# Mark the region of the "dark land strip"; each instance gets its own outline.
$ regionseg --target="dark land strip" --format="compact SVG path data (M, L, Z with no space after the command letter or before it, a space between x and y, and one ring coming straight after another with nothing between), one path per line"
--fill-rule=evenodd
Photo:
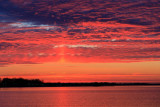
M38 79L32 79L28 80L30 79L16 78L2 78L4 79L0 79L0 88L9 87L74 87L89 86L140 86L144 85L142 86L155 85L160 85L160 83L123 83L107 82L89 82L73 83L59 83L61 82L53 83L46 83Z

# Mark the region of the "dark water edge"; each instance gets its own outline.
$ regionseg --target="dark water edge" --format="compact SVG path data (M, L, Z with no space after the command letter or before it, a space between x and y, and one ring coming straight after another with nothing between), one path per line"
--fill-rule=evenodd
M59 83L61 82L57 83L46 83L38 79L34 79L30 80L21 78L16 78L8 79L10 78L5 78L1 80L0 81L0 88L11 87L77 87L96 86L94 87L103 86L147 86L160 85L160 83L119 83L111 82L113 83L105 82L96 82L84 83L86 82L78 83Z

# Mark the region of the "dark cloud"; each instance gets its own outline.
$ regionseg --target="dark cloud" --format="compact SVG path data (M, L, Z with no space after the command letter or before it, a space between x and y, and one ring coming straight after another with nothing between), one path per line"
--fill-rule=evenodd
M153 14L153 12L158 11L159 13L159 1L154 0L152 1L144 0L136 1L138 0L126 2L126 0L117 1L111 0L106 0L108 1L102 0L91 0L93 1L87 0L84 1L80 0L53 0L55 1L48 0L44 0L38 1L40 0L26 0L28 1L23 0L19 1L13 0L1 0L0 3L0 9L1 11L7 13L5 14L10 14L10 16L15 17L18 19L24 20L33 21L40 23L55 24L53 23L62 24L74 22L89 21L103 21L101 22L108 21L116 21L122 23L134 24L139 25L151 25L157 21L155 20L148 20L154 15L155 18L158 18L158 15Z
M20 45L16 43L14 44L6 42L1 42L0 45L0 50L4 50L8 48L15 48L19 46Z
M132 61L159 60L160 51L158 47L160 46L160 25L159 12L160 14L159 0L0 0L0 59L1 65L5 64L18 63L16 64L25 63L43 63L51 61L56 61L61 59L61 57L65 57L69 61L78 61L82 62L88 60L92 62L106 62L111 60L124 61Z
M152 25L153 24L152 21L143 21L143 19L124 19L123 21L123 17L122 19L119 19L118 22L123 23L131 24L138 25Z
M157 58L160 59L160 56L150 55L149 56L138 56L137 54L136 56L125 56L124 58L129 58L129 59L148 59L149 60L149 58L152 58L150 60L154 60L155 59L156 60ZM156 59L155 58L156 58Z

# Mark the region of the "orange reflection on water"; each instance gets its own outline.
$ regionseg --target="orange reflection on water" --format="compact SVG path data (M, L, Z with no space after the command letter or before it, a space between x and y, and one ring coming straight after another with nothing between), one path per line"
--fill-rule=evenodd
M61 107L63 104L63 106L70 105L69 102L70 98L68 101L69 96L68 98L69 93L68 95L68 90L67 89L69 88L65 87L60 87L56 88L56 99L54 99L55 97L54 95L52 100L54 100L55 104L56 107ZM51 93L51 95L52 95L52 94Z

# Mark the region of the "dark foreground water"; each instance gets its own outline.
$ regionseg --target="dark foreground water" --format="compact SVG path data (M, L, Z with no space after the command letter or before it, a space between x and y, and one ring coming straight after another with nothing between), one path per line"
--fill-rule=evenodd
M48 87L34 88L0 88L0 107L160 107L160 86L116 86L114 87L54 87L46 88Z

